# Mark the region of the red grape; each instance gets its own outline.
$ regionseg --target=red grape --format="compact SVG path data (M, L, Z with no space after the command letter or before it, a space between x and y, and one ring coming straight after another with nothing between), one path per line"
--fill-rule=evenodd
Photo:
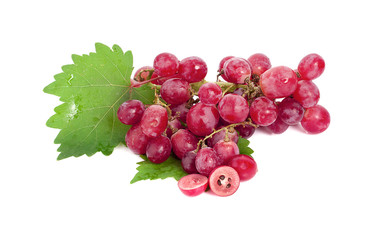
M182 160L182 158L186 152L194 150L197 148L198 140L191 132L185 129L181 129L174 133L171 137L172 147L173 151L178 158Z
M146 153L146 150L149 138L143 133L140 124L139 124L132 126L128 131L125 139L127 146L130 150L136 154L141 155Z
M314 53L306 56L301 60L298 66L298 71L302 79L307 80L312 80L319 77L323 72L325 68L325 62L323 58L319 55Z
M236 170L238 174L241 181L245 181L250 179L254 177L258 170L257 165L254 159L247 155L243 155L241 154L234 157L229 161L228 165Z
M218 105L219 112L221 117L226 121L230 123L237 123L245 121L249 113L249 107L247 101L242 96L235 94L226 94L220 101Z
M198 82L204 79L207 74L207 66L206 64L201 58L197 57L189 57L182 60L179 65L179 70L178 72L182 78L183 79L190 83Z
M305 110L302 106L302 105L292 98L288 97L284 99L283 100L283 101L279 103L278 108L279 116L282 121L289 125L295 125L299 123L302 120Z
M213 148L216 152L222 161L226 164L229 160L232 157L239 154L239 149L236 143L232 141L228 141L220 140L221 141L217 142Z
M255 74L260 75L266 71L271 68L271 63L268 57L265 55L261 53L257 53L252 55L248 58L248 60L252 66L252 73Z
M276 119L278 115L278 111L277 107L273 101L266 97L262 96L255 99L252 103L250 107L250 116L253 121L254 122L259 125L263 126L267 126L273 123Z
M225 62L232 58L234 58L234 56L226 56L228 57L224 57L220 62L218 71L220 74L223 69L223 65L224 67ZM226 76L224 75L226 74L223 74L221 75L224 80L228 81Z
M293 98L305 108L307 108L315 106L318 102L320 97L320 93L318 87L310 80L303 80L299 81L296 89L294 93L293 94Z
M251 137L254 133L255 131L255 127L251 126L252 125L248 125L242 126L244 125L240 125L234 128L239 132L239 134L241 137L246 139Z
M197 171L195 165L195 159L197 154L194 149L193 151L189 151L185 153L181 161L182 169L183 167L184 171L190 174L197 173Z
M268 129L273 133L276 134L280 134L284 132L288 129L289 125L282 121L280 117L278 117L273 123L265 127Z
M178 119L174 119L168 122L168 126L166 130L166 136L170 138L174 133L180 129L184 128L183 127L181 123Z
M250 78L252 73L252 69L250 67L249 63L245 60L241 58L234 57L225 62L223 69L224 69L224 73L226 77L226 81L233 83L243 84L245 83L245 79Z
M154 138L151 138L148 143L146 150L146 154L149 160L154 163L161 163L165 161L169 158L171 152L172 146L170 139L165 136L161 135Z
M144 104L141 101L137 100L130 100L121 104L117 112L118 119L123 123L127 125L133 125L139 122L140 122L141 119L145 110Z
M316 106L306 109L304 116L301 122L302 127L309 133L312 134L317 134L322 132L326 130L328 127L330 123L330 115L328 111L323 107L320 105L316 105Z
M207 105L216 105L220 100L222 96L222 91L219 85L218 85L215 83L209 82L204 84L199 88L198 95L198 96L201 102Z
M179 62L178 58L174 55L169 53L162 53L158 55L157 55L155 59L154 60L153 66L155 70L155 73L159 76L165 77L173 75L177 73L179 66Z
M181 79L177 78L172 78L163 83L160 90L161 96L168 104L177 105L184 103L189 100L190 96L189 83Z
M211 147L215 147L213 146L218 142L222 140L225 140L226 132L225 128L224 130L223 130L212 135L212 137L207 139L207 145ZM237 131L233 130L235 129L230 129L228 132L228 136L229 140L234 142L237 143L239 138ZM220 128L222 127L217 127Z
M286 97L291 95L295 91L297 84L297 77L294 71L288 67L282 66L277 66L279 67L274 67L268 70L261 75L259 82L261 89L265 96L271 99Z
M165 108L159 105L151 105L145 110L140 123L143 133L149 137L156 137L164 132L167 126L168 122L168 116L167 112Z
M211 133L216 127L219 121L219 113L216 107L212 106L208 106L202 103L197 103L199 104L194 105L189 111L187 115L187 126L189 130L193 133L198 136L205 136Z
M224 162L217 154L213 148L207 147L199 150L195 159L195 164L197 171L201 174L205 176L209 176L209 175L213 169L224 164Z

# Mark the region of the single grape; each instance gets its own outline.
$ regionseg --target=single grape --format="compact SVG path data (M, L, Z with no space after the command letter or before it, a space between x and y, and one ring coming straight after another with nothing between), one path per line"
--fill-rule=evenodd
M306 56L301 60L298 66L298 71L302 79L307 80L312 80L319 77L323 72L325 68L325 62L323 58L319 55L314 53Z
M282 121L280 117L278 117L273 123L265 127L274 134L280 134L284 132L288 129L289 125Z
M222 91L220 86L215 83L211 82L209 82L204 84L199 88L198 95L198 96L201 102L207 105L216 105L220 100L222 96Z
M277 66L279 67L274 67L268 70L261 75L259 82L261 89L265 96L271 99L286 97L290 96L295 90L297 85L297 77L294 71L288 67L282 66Z
M144 66L140 68L135 72L133 79L138 82L141 82L149 80L149 78L148 78L150 73L147 71L145 71L143 70L153 70L153 67L149 66ZM138 74L142 71L143 71L145 72L143 72L140 74Z
M213 148L207 147L199 150L195 159L195 164L197 171L201 174L208 177L212 170L219 166L224 165L224 161L219 157Z
M261 75L262 74L266 71L271 68L271 63L269 58L265 55L261 53L257 53L252 55L248 58L248 60L252 66L253 74Z
M212 136L212 137L207 139L207 145L210 147L214 147L216 143L222 140L225 140L226 136L226 131L225 129L223 130L218 132L213 135ZM238 142L239 137L237 131L236 131L232 128L228 130L228 140L232 141L236 143ZM217 130L222 127L220 125Z
M239 149L236 143L232 141L228 141L220 140L221 141L217 142L213 148L216 152L222 161L226 164L230 159L231 158L239 154Z
M194 150L197 148L198 140L191 132L185 129L181 129L174 133L171 137L172 147L175 154L179 159L183 159L182 158L186 152Z
M243 138L247 139L251 137L254 133L255 131L255 127L254 127L250 125L240 125L234 128L239 132L239 135Z
M258 171L256 162L253 158L247 155L246 155L241 154L234 157L229 161L228 165L236 170L238 174L241 181L245 181L250 179L254 177Z
M167 112L165 108L159 105L151 105L145 110L140 122L143 133L149 137L156 137L162 134L165 130L167 126L168 122L168 116Z
M118 119L124 124L129 125L133 125L138 123L141 119L145 110L144 104L141 101L137 100L130 100L121 104L117 112Z
M172 149L172 145L170 139L165 136L161 135L154 138L151 138L148 143L146 150L146 154L148 159L152 162L157 164L166 161L169 157Z
M318 102L320 97L320 93L318 88L313 81L309 80L302 80L300 81L299 81L296 89L294 93L293 94L293 98L305 108L309 108L315 106Z
M162 53L158 55L157 55L154 60L153 66L155 70L155 73L159 76L165 77L173 75L177 73L178 71L179 66L179 62L178 58L174 55L170 53Z
M172 106L171 109L173 116L176 117L183 122L186 123L186 121L187 113L189 112L189 108L186 107L187 103L184 103L176 106Z
M183 127L181 123L178 119L174 119L168 122L168 126L166 130L166 134L169 138L176 132L180 129L184 128Z
M165 100L168 104L177 105L184 103L189 100L190 96L191 98L189 87L190 89L189 83L181 79L177 78L172 78L163 83L160 90L161 97Z
M302 127L309 133L312 134L317 134L322 132L326 130L328 127L330 123L330 115L328 111L322 106L320 105L316 105L316 106L306 109L304 116L301 122Z
M278 115L278 111L277 107L273 101L266 97L262 96L255 99L252 103L250 107L250 116L253 121L254 122L259 125L263 126L267 126L271 124L276 120Z
M181 161L182 168L183 168L185 172L190 173L188 174L198 173L195 166L195 159L197 154L194 149L193 151L189 151L185 153Z
M187 115L187 126L189 130L193 133L198 136L205 136L211 133L216 127L219 121L219 113L216 107L212 106L208 106L202 103L197 103L199 104L194 105L189 111Z
M278 108L278 114L280 119L284 122L289 125L294 125L298 124L302 120L305 110L302 106L302 105L292 98L290 97L286 97L288 98L283 99L283 101L279 103Z
M218 71L220 74L223 69L223 65L224 67L225 62L232 58L234 58L234 56L226 56L228 57L224 57L220 62ZM226 76L224 75L226 74L221 74L221 77L226 81L228 81Z
M201 58L197 57L189 57L182 60L179 65L179 70L178 72L182 78L183 79L190 83L198 82L204 79L207 74L207 66L206 64Z
M250 67L249 63L245 60L241 58L234 57L225 62L224 67L223 66L224 73L228 82L240 84L244 84L245 83L245 79L249 78L250 79L251 78L252 70Z
M249 106L246 100L242 96L235 94L226 94L220 101L218 105L218 109L221 117L226 121L230 123L237 123L245 121L249 113Z
M149 138L144 134L139 123L138 125L133 125L128 131L125 138L126 143L128 148L133 152L138 155L142 155L146 153L146 150Z

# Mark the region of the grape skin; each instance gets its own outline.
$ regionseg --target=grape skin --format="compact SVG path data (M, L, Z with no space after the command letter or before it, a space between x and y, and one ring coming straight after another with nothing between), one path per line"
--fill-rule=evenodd
M179 62L178 58L174 55L170 53L162 53L158 55L157 55L154 60L153 66L156 74L159 76L165 77L173 75L177 73L179 66Z
M226 81L233 83L244 84L246 79L249 78L250 80L251 76L252 70L249 63L244 59L240 58L234 57L225 62L223 69L224 69L224 73L226 77Z
M213 148L207 147L199 150L195 159L195 164L197 171L201 174L208 177L212 170L219 166L224 165L224 161L220 158Z
M293 94L293 98L298 102L305 108L309 108L315 106L318 102L320 98L320 93L318 88L314 82L310 80L303 80L299 81L296 89L294 93Z
M191 132L185 129L181 129L171 136L172 147L173 151L178 158L182 160L182 158L186 152L194 150L197 148L198 140Z
M140 123L143 133L149 137L156 137L162 134L166 128L168 123L168 116L167 112L165 108L159 105L152 105L145 110Z
M189 83L181 79L177 78L172 78L163 83L160 90L161 97L165 100L168 104L177 105L184 103L189 100L190 96Z
M205 136L211 133L216 127L219 121L219 113L216 107L212 106L208 106L202 103L199 103L195 105L188 111L186 122L187 120L187 126L189 130L193 133L198 136Z
M151 162L156 163L161 163L165 161L169 158L171 152L172 146L170 139L166 136L160 135L159 137L153 138L150 139L146 148L146 153L147 157Z
M298 66L298 71L301 76L302 79L307 80L312 80L319 77L324 71L325 67L325 62L323 58L319 55L314 53L306 56L301 60Z
M252 103L250 107L250 116L253 121L254 122L259 125L263 126L267 126L271 124L276 120L278 115L278 111L277 107L273 101L266 97L262 96L255 99Z
M270 69L263 73L260 78L259 83L262 91L265 96L271 99L286 97L290 96L295 90L297 85L297 77L294 71L287 67L283 66L279 66Z
M266 71L271 68L271 63L269 58L265 55L261 53L257 53L252 55L248 58L248 60L252 66L253 74L261 75L262 74Z
M195 57L189 57L182 60L179 65L179 70L178 72L182 78L183 79L189 83L193 83L198 82L204 79L207 74L207 66L205 62L201 58L197 57L193 56Z
M245 121L247 117L249 114L249 106L246 100L242 96L235 94L226 94L220 101L218 105L218 109L221 117L226 121L229 123L237 123Z
M149 138L144 134L141 128L140 124L139 124L132 126L127 132L125 140L128 148L133 152L138 155L141 155L146 153L146 149L148 142Z
M239 149L236 143L232 141L228 141L220 140L221 141L217 142L213 148L220 158L226 165L230 158L231 158L239 154Z
M118 107L117 115L118 119L124 124L129 125L133 125L138 123L141 119L145 110L144 104L141 101L137 100L130 100L121 104L119 108Z
M278 107L279 115L280 119L284 122L289 125L295 125L299 124L303 117L305 110L300 103L293 99L293 98L288 97L284 99L283 100L283 101L279 103Z
M316 105L316 106L306 109L304 116L301 122L302 127L309 133L312 134L316 134L321 133L326 130L329 126L330 122L330 115L328 111L322 106L320 105Z
M198 95L198 96L201 102L207 105L216 105L220 100L222 96L222 91L220 86L215 83L209 82L204 84L199 88Z

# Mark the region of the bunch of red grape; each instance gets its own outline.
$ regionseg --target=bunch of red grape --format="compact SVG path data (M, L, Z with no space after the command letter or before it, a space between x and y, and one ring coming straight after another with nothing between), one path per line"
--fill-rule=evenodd
M205 191L208 185L213 192L220 196L230 196L238 189L240 182L251 179L257 173L257 165L252 157L240 154L237 144L239 137L248 138L252 136L256 128L262 126L277 134L283 133L289 126L300 124L306 132L313 134L321 133L329 127L330 115L325 108L317 104L319 100L319 90L312 80L319 77L324 72L325 62L319 54L309 54L301 60L296 71L284 66L272 67L269 58L263 54L254 54L247 59L229 56L220 61L217 82L206 82L204 79L207 74L207 65L200 57L189 57L179 61L177 57L169 53L160 53L154 60L153 67L146 66L137 70L132 80L132 87L148 84L155 89L155 104L148 106L137 100L130 100L123 103L118 110L118 118L124 124L133 125L126 134L126 144L135 154L146 154L150 161L157 164L166 161L173 152L181 161L182 167L188 174L177 183L182 192L190 196L195 196Z

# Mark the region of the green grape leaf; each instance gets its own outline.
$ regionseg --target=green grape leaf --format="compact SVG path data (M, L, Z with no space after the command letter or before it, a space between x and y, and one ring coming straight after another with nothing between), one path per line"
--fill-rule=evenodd
M170 156L167 160L162 163L158 164L153 163L144 155L140 155L140 157L145 160L137 163L140 165L137 168L138 172L131 181L130 184L134 183L138 181L150 179L150 180L161 179L165 179L169 177L174 177L177 181L181 178L187 174L183 169L181 165L181 161L174 156Z
M132 99L136 99L140 100L145 104L153 104L154 92L149 86L144 85L139 88L131 88L130 78L133 70L133 57L131 51L123 52L119 45L114 45L112 49L107 46L96 42L95 47L96 51L87 55L72 55L73 64L62 66L63 72L54 76L55 81L44 88L44 92L58 96L63 103L55 108L55 115L48 119L46 124L48 127L61 129L54 142L60 144L58 160L73 156L77 157L85 154L91 156L97 152L101 152L105 155L110 155L115 147L121 143L125 142L124 138L127 131L130 127L123 124L117 119L117 110L122 102Z
M240 154L248 155L251 156L251 155L254 151L249 147L250 141L241 137L240 136L237 144L238 145Z

